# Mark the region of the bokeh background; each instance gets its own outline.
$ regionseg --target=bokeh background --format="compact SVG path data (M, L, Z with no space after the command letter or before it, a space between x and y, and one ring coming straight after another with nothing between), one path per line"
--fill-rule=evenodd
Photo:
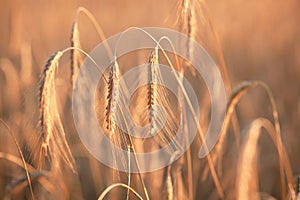
M272 91L279 111L279 116L282 132L283 142L289 155L294 174L300 174L300 142L299 138L300 122L300 5L299 0L263 0L257 1L229 0L225 1L217 0L206 0L212 22L220 41L232 87L236 86L244 80L261 80L268 84ZM83 6L92 12L108 37L120 32L131 26L156 26L179 30L176 23L177 7L177 2L170 0L157 1L153 0L140 1L136 0L126 1L109 0L89 1L44 1L0 0L0 59L9 59L17 67L21 65L22 57L26 60L26 51L31 53L27 55L32 56L33 76L37 78L47 58L54 52L70 46L69 38L74 17L78 7ZM237 115L243 127L252 119L259 116L270 116L271 108L265 92L259 89L249 93L238 105ZM100 41L92 25L84 15L79 21L81 42L84 49L89 51ZM208 25L199 28L200 39L205 43L206 38L208 49L212 49L212 57L219 61L214 54L214 45L210 40L211 31L207 30ZM1 118L11 120L13 107L9 108L1 108ZM23 96L30 95L36 90L20 91ZM1 95L5 95L4 88L0 86ZM35 115L36 109L29 115ZM0 79L5 78L1 74ZM30 83L34 86L38 83Z

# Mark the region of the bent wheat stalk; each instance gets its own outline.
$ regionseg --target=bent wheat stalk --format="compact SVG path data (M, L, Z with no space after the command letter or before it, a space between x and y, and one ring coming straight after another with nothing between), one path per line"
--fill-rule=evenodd
M257 199L256 195L259 191L258 190L258 180L257 163L256 158L257 150L256 145L258 140L261 127L265 127L268 131L272 128L272 124L268 123L261 119L257 119L252 122L250 129L248 133L248 137L245 145L244 146L243 150L239 159L238 166L239 167L237 177L236 186L237 196L236 194L237 199Z
M187 102L188 107L192 113L193 120L194 120L197 126L197 130L199 131L199 139L204 142L204 134L202 130L202 128L197 119L196 114L188 95L183 85L180 80L180 78L176 69L172 63L166 52L162 47L155 39L153 36L146 31L140 28L135 27L131 27L124 31L123 34L127 31L133 29L134 29L138 30L146 34L150 38L154 41L161 51L166 59L174 75L175 79L178 84L178 86L182 91L184 97ZM208 162L208 163L213 179L216 186L219 197L222 199L224 198L224 193L218 177L216 172L214 168L213 162L210 154L207 154L206 158ZM206 153L208 152L207 145L203 142L203 147Z
M186 155L187 166L188 170L187 171L188 187L189 199L193 199L193 184L192 169L191 152L190 148L188 148L185 153ZM184 96L179 86L178 88L178 94L179 102L181 102L179 106L180 106L180 110L182 114L180 124L182 124L184 133L188 133L187 132L187 122L185 106L181 105L184 101ZM184 68L182 67L180 67L178 57L175 53L174 55L174 57L176 64L176 69L179 73L179 78L181 83L183 84L184 76ZM159 39L158 43L161 43L162 40L166 40L170 45L174 53L175 51L176 53L175 48L172 42L168 37L164 36ZM185 138L185 141L188 141L188 139L189 138ZM187 137L188 137L187 134L184 135Z
M41 127L41 138L42 140L40 154L40 165L44 155L46 157L53 162L57 162L61 158L75 173L74 160L71 151L66 139L64 130L57 108L56 96L55 83L55 75L58 67L58 63L63 53L59 51L51 56L46 63L40 80L39 96L40 108L41 113L39 122ZM58 162L52 166L59 166Z
M195 122L197 126L197 130L199 131L199 139L203 142L203 146L205 153L208 153L206 156L207 162L208 160L208 165L210 169L216 188L219 196L222 200L224 198L224 194L223 189L220 183L219 179L215 170L214 167L213 161L210 154L209 155L208 150L206 143L204 141L204 134L201 126L197 119L195 110L194 109L187 93L182 82L180 81L180 77L174 66L170 60L164 49L163 49L159 43L157 43L158 46L162 52L167 61L171 68L173 72L175 79L178 84L178 86L182 92L183 96L187 102L187 105L190 110L192 114L192 117Z
M179 2L178 10L179 14L178 16L179 28L182 32L187 32L187 36L192 39L194 39L197 32L197 25L198 21L195 15L195 10L201 10L204 14L207 21L210 29L212 33L214 42L214 46L216 47L217 53L218 58L220 63L220 69L224 82L226 93L228 95L230 94L231 88L230 82L223 54L221 45L217 34L214 29L211 18L210 18L207 6L205 1L194 2L193 0L183 0ZM235 112L233 112L231 120L232 120L232 125L236 140L237 149L239 149L240 132L239 123ZM193 54L193 46L189 41L186 45L188 58L192 58ZM193 67L190 65L189 69L193 72Z
M122 187L128 189L141 200L143 200L143 199L140 194L139 194L131 187L123 183L116 183L114 184L113 184L106 188L101 194L98 199L99 200L103 200L106 195L114 188L118 187Z
M29 173L28 167L23 154L20 146L19 145L19 144L13 132L10 128L6 122L1 119L0 120L0 121L5 127L8 131L12 138L16 146L21 158L23 166L24 166L25 174L26 172L26 177L29 187L31 196L33 200L35 199L33 191L33 189L30 176Z
M75 47L70 47L60 51L54 53L48 60L45 65L42 73L40 78L39 97L39 101L40 115L39 124L41 128L40 142L39 147L39 168L43 168L43 162L45 156L50 162L54 162L50 167L55 170L54 167L58 170L60 164L60 160L64 161L73 172L75 172L75 162L71 152L70 148L66 139L66 135L58 111L56 99L55 78L60 58L68 51L76 50L82 53L87 56L97 68L101 72L100 68L90 56L85 52L79 48ZM103 79L107 82L105 78Z
M249 90L254 88L260 86L266 91L272 108L272 112L276 134L277 139L275 141L276 146L278 150L280 161L281 159L280 166L280 171L282 178L285 171L289 189L292 194L295 194L295 191L293 181L292 172L289 160L286 152L281 140L281 133L279 121L278 117L278 113L274 98L270 89L264 82L258 81L245 81L238 86L233 92L228 102L226 114L222 127L219 140L216 146L215 153L218 158L222 159L222 150L225 137L229 124L231 118L234 112L235 107L239 101L242 96L246 94ZM285 185L284 180L285 179L281 178L281 184L282 194L285 195Z
M74 22L73 22L71 35L70 39L71 45L71 47L73 47L81 49L78 20L81 13L85 14L92 23L96 30L102 42L103 41L104 42L104 46L110 58L112 58L112 52L106 41L106 38L104 33L101 27L97 22L97 21L91 12L90 12L85 8L80 6L77 10ZM77 72L82 62L82 58L80 54L76 51L73 49L71 49L71 83L74 84L76 77Z
M207 17L208 24L213 36L214 44L214 45L216 48L218 59L220 63L220 70L224 81L225 91L226 89L226 93L229 97L231 90L231 85L227 69L225 62L224 56L222 52L222 48L219 37L214 28L214 27L213 23L209 14L208 6L207 6L205 1L200 1L200 4L206 14L206 19ZM238 119L235 111L233 111L231 121L232 126L236 140L236 145L238 150L240 145L240 143L239 145L240 137L240 128Z
M85 52L80 49L75 47L65 49L64 51L59 51L53 54L48 60L45 65L42 73L40 79L39 97L40 117L39 123L41 127L41 133L42 140L41 149L45 156L54 157L61 157L69 166L74 171L74 161L69 146L66 141L65 134L59 114L57 108L56 96L55 81L55 77L58 66L59 61L63 54L67 51L77 50L85 54L92 60ZM95 62L93 63L97 66Z
M237 195L238 199L247 199L257 191L253 191L254 187L250 188L250 186L254 186L251 183L253 179L253 162L256 156L256 146L257 146L260 133L260 129L263 128L267 130L267 132L271 137L277 149L279 155L280 175L281 183L284 183L283 177L282 170L284 170L289 180L289 178L291 171L286 167L284 162L286 162L287 157L286 153L284 149L281 145L281 139L273 125L270 121L264 118L257 118L251 123L250 128L248 132L248 138L245 143L243 151L238 164L239 168L238 172L236 185L237 187ZM288 183L290 190L291 198L295 200L295 192L294 188L293 183ZM286 197L284 188L284 184L281 189L282 190L281 195L283 199ZM256 183L256 189L258 189L258 183Z

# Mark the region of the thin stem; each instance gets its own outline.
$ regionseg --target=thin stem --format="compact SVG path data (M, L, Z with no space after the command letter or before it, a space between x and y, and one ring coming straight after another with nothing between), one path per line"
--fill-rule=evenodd
M103 200L106 195L114 188L119 187L123 187L128 189L141 200L143 200L143 199L134 189L127 185L123 183L117 183L113 184L106 188L101 194L98 199L99 200Z
M127 148L128 154L127 153L128 157L128 185L130 188L131 182L131 167L130 152L130 148L131 150L130 145L128 145L128 150ZM130 191L128 188L127 193L126 199L129 200L129 195Z
M9 132L11 136L12 137L14 142L16 145L21 158L24 166L24 168L26 175L28 183L30 190L31 195L33 200L35 199L34 195L31 181L28 169L27 164L24 157L20 147L16 138L13 132L7 124L8 123L4 122L1 118L0 121L6 128Z
M103 43L104 41L104 46L110 58L112 58L112 52L108 44L107 43L105 35L102 29L95 18L90 11L83 7L79 7L76 14L75 20L77 23L80 12L81 13L84 13L91 21L95 28L99 36L102 41Z

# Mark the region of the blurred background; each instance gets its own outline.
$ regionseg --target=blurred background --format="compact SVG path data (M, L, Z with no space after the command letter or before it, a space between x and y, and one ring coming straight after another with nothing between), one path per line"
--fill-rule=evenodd
M300 60L300 0L280 0L276 1L270 0L251 1L233 0L206 0L207 5L214 29L219 38L232 87L236 86L244 80L261 80L268 84L272 91L278 108L283 140L291 162L294 174L300 174L300 147L298 138L300 133ZM98 22L102 27L106 36L111 36L132 26L144 27L151 26L170 28L178 30L176 22L177 14L177 2L172 0L157 1L153 0L137 1L139 0L123 1L112 0L102 1L42 1L0 0L0 59L5 60L9 59L18 70L22 62L28 62L33 66L32 76L38 77L44 63L52 53L70 46L70 36L73 21L78 7L84 6L94 14ZM242 127L254 118L261 116L271 116L271 109L267 96L263 90L258 89L249 93L238 105L237 115ZM89 51L100 42L95 30L86 17L82 16L79 21L81 42L84 49ZM208 50L217 63L219 62L214 52L214 44L210 39L212 33L205 22L199 28L199 42L205 43ZM13 107L0 108L0 118L9 120L12 116ZM24 97L31 95L35 90L19 91ZM8 89L6 92L0 85L0 95L7 95ZM33 88L37 87L37 83L29 83ZM35 115L37 111L32 110L30 115ZM29 61L25 56L33 56ZM0 79L4 78L3 74L0 74ZM24 81L28 78L24 75ZM264 149L267 153L269 149Z

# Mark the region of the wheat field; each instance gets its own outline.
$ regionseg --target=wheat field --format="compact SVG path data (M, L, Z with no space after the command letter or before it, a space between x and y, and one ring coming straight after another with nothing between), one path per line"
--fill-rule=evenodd
M300 4L297 0L280 0L275 2L270 0L247 2L239 0L219 1L188 0L102 1L40 1L2 0L0 6L0 195L0 199L170 199L300 199L300 147L298 137L300 126L300 44L299 12ZM218 140L213 149L203 158L197 157L210 125L212 101L205 80L195 68L183 58L165 50L164 45L174 47L174 43L167 36L156 39L153 48L134 51L117 58L116 53L105 46L110 62L98 81L94 102L98 125L104 130L104 134L112 144L125 151L125 155L109 150L113 166L127 166L130 171L120 171L102 163L87 149L77 131L80 125L86 131L92 126L92 122L76 124L74 120L74 109L81 110L84 103L74 106L72 96L76 88L89 88L77 79L82 76L81 68L84 60L89 60L95 66L99 67L89 54L95 46L121 31L124 35L133 30L138 30L148 37L153 37L141 27L160 27L178 31L200 44L208 53L218 68L223 81L227 100ZM173 141L181 124L183 124L184 139L172 143L170 164L154 171L140 172L140 166L155 166L156 160L137 160L139 154L157 150ZM132 96L128 93L130 87L120 78L128 71L141 64L145 64L147 71L139 74L137 81L148 83L135 90ZM141 126L150 126L146 139L133 138L124 115L130 112L133 122ZM167 65L174 75L176 94L162 85L165 79L160 64ZM195 139L183 154L178 157L176 149L184 148L190 129L196 130ZM187 94L188 88L183 81L184 77L190 84L200 108L200 115L190 101L194 102ZM191 41L182 46L188 59L194 59L196 49ZM128 161L136 164L137 172L131 172ZM84 110L82 115L88 120L91 112ZM123 106L125 99L129 99L129 108Z

